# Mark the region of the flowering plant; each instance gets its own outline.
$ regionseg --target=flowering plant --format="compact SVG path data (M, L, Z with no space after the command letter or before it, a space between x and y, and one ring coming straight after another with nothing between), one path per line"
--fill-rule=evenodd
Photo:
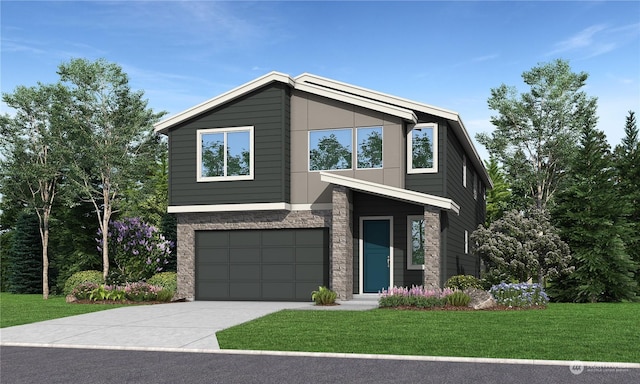
M116 282L127 282L144 280L163 270L164 266L169 263L174 243L166 239L157 228L144 222L138 218L127 218L121 221L114 221L110 222L108 233L110 260L116 268L112 271L115 275L110 279ZM99 252L102 250L102 234L99 229L97 239Z
M426 308L440 306L444 306L446 302L446 297L455 292L451 288L438 289L428 289L422 286L414 286L410 288L406 287L393 287L388 289L383 289L379 298L379 307L414 306L420 308Z
M134 301L151 301L157 299L158 293L162 291L162 287L151 285L147 283L143 282L137 282L133 283L127 283L124 287L124 292L127 299Z
M549 303L549 299L542 286L536 283L532 284L524 283L508 284L503 282L499 284L492 286L489 292L494 296L498 305L502 305L510 307L520 307L545 306Z

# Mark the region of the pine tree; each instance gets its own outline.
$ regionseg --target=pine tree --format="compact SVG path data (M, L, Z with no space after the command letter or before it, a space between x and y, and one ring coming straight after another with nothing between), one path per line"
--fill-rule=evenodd
M42 251L40 239L39 224L39 219L35 214L29 213L22 213L18 218L16 225L12 244L9 255L8 278L9 292L23 294L29 294L40 293L42 289Z
M579 302L615 301L632 299L636 291L636 283L633 278L637 266L629 257L623 240L627 225L625 217L629 207L620 197L615 184L615 171L612 167L612 157L604 133L595 129L595 120L589 120L582 131L580 147L571 167L570 183L557 197L557 205L555 211L556 221L564 238L571 248L575 272L556 281L555 289L561 291L556 293L561 299Z
M630 207L627 217L627 221L629 225L629 229L623 237L630 257L640 266L640 150L639 133L634 112L630 110L626 120L625 131L625 135L620 145L616 146L615 153L615 166L617 173L617 185L621 199L626 201ZM640 271L637 271L635 277L638 287L640 288ZM640 296L640 289L638 292Z

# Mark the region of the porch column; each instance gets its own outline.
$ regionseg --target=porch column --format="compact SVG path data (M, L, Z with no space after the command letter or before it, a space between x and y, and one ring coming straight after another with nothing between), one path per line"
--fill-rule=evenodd
M351 202L352 198L352 194L350 190L344 186L334 185L332 193L332 216L331 239L330 266L330 288L336 292L339 299L348 300L353 298L353 231L352 208Z
M177 242L176 246L177 254L177 297L189 300L194 300L195 296L195 235L193 227L187 223L189 221L183 219L189 214L177 214L178 221L177 230Z
M424 206L425 238L425 255L424 259L423 284L426 289L435 289L440 288L440 232L440 210L432 207Z

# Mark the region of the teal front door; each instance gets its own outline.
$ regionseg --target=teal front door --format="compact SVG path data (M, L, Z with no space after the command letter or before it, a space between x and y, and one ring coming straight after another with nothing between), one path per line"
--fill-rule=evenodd
M373 220L363 220L362 224L363 264L363 293L377 293L383 289L389 288L390 282L390 265L391 261L390 238L390 221L386 219L377 219Z

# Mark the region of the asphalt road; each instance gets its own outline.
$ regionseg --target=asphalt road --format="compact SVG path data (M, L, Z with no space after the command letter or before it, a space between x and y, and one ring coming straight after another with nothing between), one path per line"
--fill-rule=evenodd
M86 349L11 347L3 346L0 350L0 380L1 384L34 383L203 383L386 383L520 383L524 384L541 383L577 383L586 384L617 383L640 383L640 369L615 369L603 367L588 367L580 374L573 374L567 366L545 366L479 363L430 362L420 361L263 355L247 354L160 352Z

